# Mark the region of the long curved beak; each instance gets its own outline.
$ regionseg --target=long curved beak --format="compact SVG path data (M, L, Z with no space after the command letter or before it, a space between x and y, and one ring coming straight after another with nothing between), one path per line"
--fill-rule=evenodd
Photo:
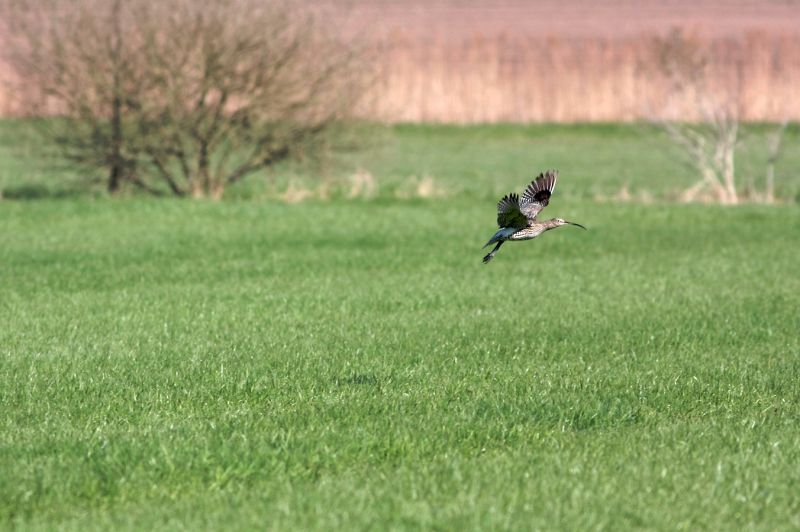
M582 225L577 223L571 222L565 220L565 222L571 225L573 225L581 228L585 230L587 230L587 228Z

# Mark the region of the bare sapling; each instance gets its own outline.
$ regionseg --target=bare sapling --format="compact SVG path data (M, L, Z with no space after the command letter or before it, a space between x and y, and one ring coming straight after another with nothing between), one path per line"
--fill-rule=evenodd
M648 113L651 120L665 131L668 137L686 156L699 175L698 181L683 192L682 197L685 201L696 201L702 194L720 203L735 204L740 200L736 184L735 154L740 141L740 99L741 75L736 75L722 83L713 74L708 52L699 43L688 38L679 32L673 32L669 37L656 41L654 63L670 88L664 101L652 104Z

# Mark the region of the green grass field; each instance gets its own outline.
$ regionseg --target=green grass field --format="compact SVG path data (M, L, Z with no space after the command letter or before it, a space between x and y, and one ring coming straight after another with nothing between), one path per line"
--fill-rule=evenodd
M407 158L363 155L397 179L417 168L455 186L460 163L464 176L458 192L444 199L305 202L293 206L274 201L191 202L177 200L68 198L0 203L0 528L33 530L152 529L609 529L713 529L796 530L800 525L800 276L800 211L796 205L726 207L661 203L646 205L594 202L585 191L592 160L613 157L611 148L576 152L575 180L565 171L547 215L584 223L590 231L564 227L531 242L506 244L491 265L481 265L482 245L494 231L494 194L506 186L521 187L520 163L496 169L473 150L445 150L465 137L490 135L476 127L447 135L440 129L401 129L393 143L421 146ZM667 179L668 171L648 177L636 174L637 153L620 151L634 184ZM502 134L485 155L487 161L534 156L503 147ZM585 130L560 129L561 141L581 146ZM619 187L610 171L594 185L603 193ZM626 133L603 132L617 148L624 151ZM6 157L3 167L13 181L20 164ZM643 165L656 170L658 154L642 153Z
M348 195L351 189L350 177L355 169L367 169L377 180L379 198L394 199L398 196L414 196L414 184L428 177L442 196L468 198L495 203L500 196L523 186L537 173L547 168L558 168L570 186L558 185L560 198L592 200L614 197L624 188L635 198L643 195L656 201L675 199L681 191L695 183L698 177L685 155L656 130L649 126L609 124L577 125L534 125L447 126L401 125L390 129L365 125L340 142L359 149L344 150L328 160L321 168L308 164L284 164L228 189L226 199L275 200L289 186L315 190L323 180L334 200ZM21 198L102 196L105 190L104 175L78 171L59 162L24 123L0 120L0 194L10 199ZM767 161L766 136L775 126L749 125L742 128L742 144L736 162L738 181L741 188L763 190ZM786 130L783 152L776 166L775 194L784 202L800 203L800 127L793 125Z

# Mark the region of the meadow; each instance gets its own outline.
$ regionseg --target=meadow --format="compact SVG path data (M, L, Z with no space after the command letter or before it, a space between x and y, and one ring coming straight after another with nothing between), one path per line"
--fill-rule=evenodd
M619 126L442 128L401 126L388 133L388 143L355 157L384 187L375 199L312 199L291 205L272 198L257 184L248 184L220 203L74 193L46 169L29 170L38 200L0 200L0 528L32 530L157 529L725 529L790 530L800 527L800 387L800 277L800 213L796 204L724 206L672 204L668 192L691 177L656 139ZM564 227L531 242L507 244L490 265L481 265L482 245L493 232L495 195L521 187L534 167L563 170L555 198L544 214L584 223L590 231ZM21 174L39 164L15 147L0 155L6 190L22 190ZM411 175L430 174L445 195L399 199L395 194ZM653 194L650 202L598 201L626 186ZM797 151L788 152L784 170L796 168Z

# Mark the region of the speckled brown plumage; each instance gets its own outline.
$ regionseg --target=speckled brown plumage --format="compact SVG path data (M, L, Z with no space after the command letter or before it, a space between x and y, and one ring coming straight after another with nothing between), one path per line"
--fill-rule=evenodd
M490 262L505 241L527 240L535 238L546 231L566 224L575 225L584 229L582 225L557 218L541 221L537 219L538 214L548 205L557 181L558 172L553 169L541 174L527 186L521 197L515 193L508 194L499 201L497 208L497 223L500 228L484 247L496 242L495 248L483 258L484 263Z

